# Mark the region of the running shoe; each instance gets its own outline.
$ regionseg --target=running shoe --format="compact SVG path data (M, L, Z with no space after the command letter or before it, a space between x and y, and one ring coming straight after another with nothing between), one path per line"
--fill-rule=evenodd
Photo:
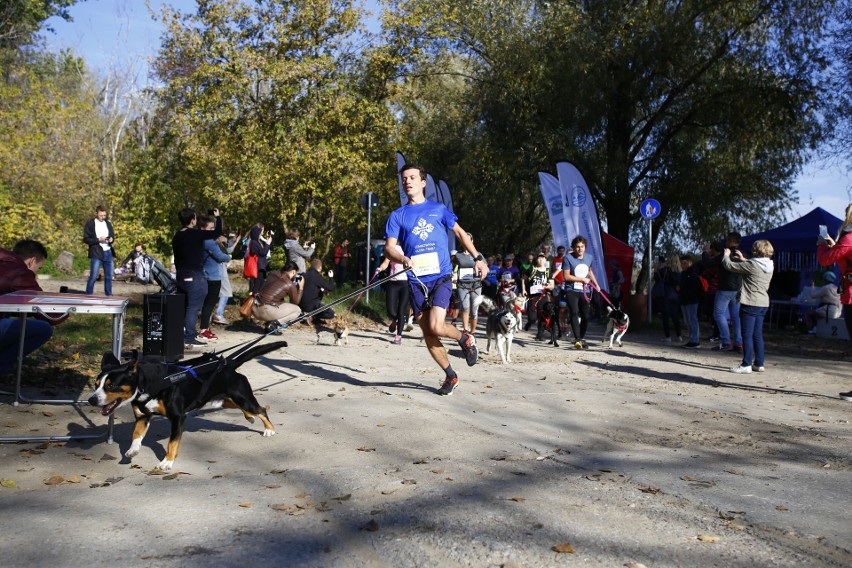
M402 344L401 343L402 337L398 335L396 335L393 341L393 344L398 345Z
M466 361L469 366L472 366L476 364L478 357L478 351L476 345L474 336L466 331L463 331L459 340L458 343L464 354Z
M197 338L192 340L185 342L185 350L193 350L199 348L205 347L207 344L199 341Z
M458 376L454 377L446 377L437 393L445 396L452 395L459 381Z
M219 316L213 316L212 321L214 323L221 325L226 325L224 326L230 325L231 322L223 317Z
M395 320L391 322L388 328L389 333L395 333L397 329L397 321Z
M743 374L747 374L752 373L752 366L748 365L741 365L736 367L730 368L730 371L734 373Z
M724 343L718 343L718 344L711 348L711 350L716 351L728 351L732 350L732 346L730 344Z
M581 349L583 348L583 344L582 341L578 340L572 346L576 349Z

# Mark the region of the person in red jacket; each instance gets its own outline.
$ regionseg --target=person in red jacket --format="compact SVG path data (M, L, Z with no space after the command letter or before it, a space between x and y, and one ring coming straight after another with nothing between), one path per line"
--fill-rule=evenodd
M20 240L11 251L0 248L0 294L26 290L42 291L36 279L36 274L46 260L48 255L44 246L39 242L32 240ZM17 362L21 329L21 318L16 314L0 314L0 373L4 373L15 368ZM65 320L59 317L56 321L31 318L27 322L24 343L24 357L51 339L53 326Z
M837 263L840 271L841 303L844 307L844 318L848 336L852 339L852 202L846 208L844 221L840 226L836 239L829 236L820 237L817 249L817 258L820 265L827 266ZM852 390L838 394L842 399L852 401Z

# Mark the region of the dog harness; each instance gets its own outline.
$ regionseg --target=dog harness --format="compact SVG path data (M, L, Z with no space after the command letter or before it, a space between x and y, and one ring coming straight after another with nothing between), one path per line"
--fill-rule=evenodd
M161 392L170 387L188 380L190 377L203 383L206 381L200 376L197 370L215 364L218 372L224 365L224 358L218 359L203 363L195 367L189 367L167 362L143 364L139 365L140 379L139 391L151 398L156 398ZM204 375L209 376L213 374L205 370Z

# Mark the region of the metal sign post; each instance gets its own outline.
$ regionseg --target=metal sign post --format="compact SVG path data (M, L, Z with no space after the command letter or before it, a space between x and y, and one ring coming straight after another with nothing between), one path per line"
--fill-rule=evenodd
M651 199L646 199L640 206L640 215L648 220L648 276L648 308L647 321L652 323L652 314L653 308L652 304L653 252L653 236L652 229L653 219L660 215L661 205L657 200Z
M378 207L379 203L377 193L369 192L362 196L361 201L361 206L367 210L367 237L365 249L366 264L365 269L365 282L368 286L371 278L370 267L371 243L371 212L373 208ZM368 287L365 297L365 303L369 303L369 289Z

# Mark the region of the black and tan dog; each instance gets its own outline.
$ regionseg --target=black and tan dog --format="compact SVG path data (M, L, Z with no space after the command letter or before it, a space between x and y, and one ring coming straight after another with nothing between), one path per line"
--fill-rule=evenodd
M130 458L138 454L153 414L165 415L171 423L171 430L166 456L157 466L163 470L170 470L178 454L187 413L208 404L229 408L239 408L250 423L259 418L264 426L263 437L271 436L276 433L265 408L261 407L254 395L247 377L236 370L243 364L254 358L286 346L285 340L254 347L241 354L229 357L208 354L176 364L172 363L147 362L136 357L128 363L122 363L111 353L105 354L102 361L102 371L97 380L97 389L87 402L93 406L101 407L101 413L106 416L123 406L131 404L136 420L131 444L124 456Z
M547 330L550 334L550 342L548 343L558 347L559 311L559 305L554 299L552 294L548 291L541 296L535 308L537 313L537 333L535 339L542 342L544 330Z

